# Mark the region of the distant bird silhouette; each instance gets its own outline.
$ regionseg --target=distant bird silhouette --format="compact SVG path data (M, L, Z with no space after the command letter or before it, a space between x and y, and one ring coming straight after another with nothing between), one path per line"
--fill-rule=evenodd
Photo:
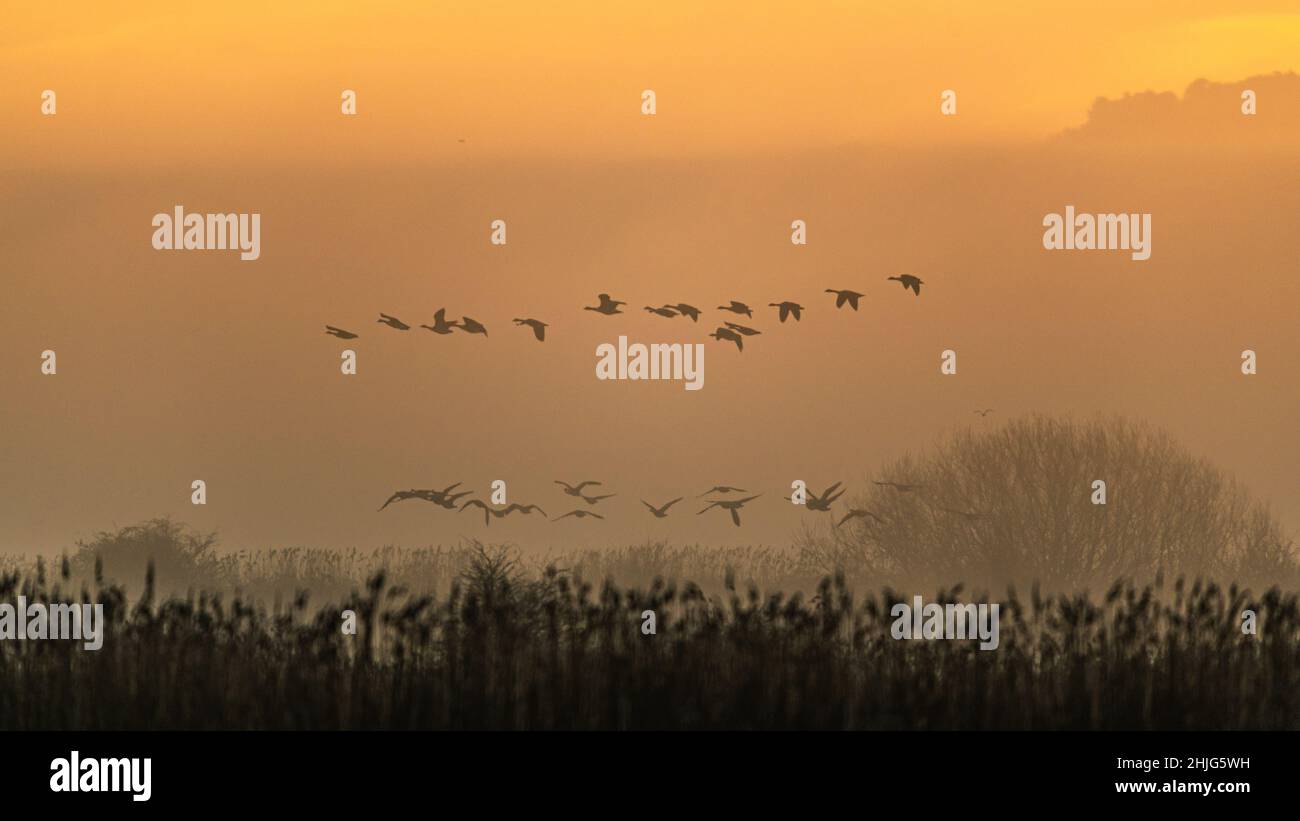
M683 497L679 497L668 502L657 508L649 503L642 500L642 502L656 518L665 518L670 507L678 502L682 501Z
M405 491L395 491L377 511L381 511L395 501L401 501L416 498L423 498L424 491L414 489Z
M512 503L505 508L502 515L506 515L514 511L518 511L525 515L528 515L535 511L540 512L544 518L548 515L538 505L532 504L522 504Z
M393 328L404 331L409 330L411 327L395 317L380 313L380 319L376 322L388 325Z
M599 301L599 306L585 306L583 310L588 310L607 315L622 313L618 307L626 304L626 302L614 300L606 293L602 293L598 295Z
M532 328L536 338L539 342L544 341L546 325L548 324L535 319L519 319L517 318L512 321L518 325L526 325Z
M427 500L447 509L455 509L457 500L466 496L472 495L474 491L470 490L455 494L439 494L435 493L434 497L423 497Z
M825 289L825 293L831 293L836 294L835 308L842 308L846 303L850 306L852 310L857 311L859 307L859 300L864 294L850 290Z
M984 417L993 412L995 409L989 408L987 409L979 410L975 410L974 413L983 417Z
M618 494L604 494L606 495L592 496L581 495L580 498L589 505L594 505L600 501L605 499L612 498Z
M678 315L674 309L668 307L656 308L647 305L644 309L648 312L667 318L672 318Z
M732 492L747 492L746 490L741 488L728 486L715 486L712 488L696 497L699 498L714 493L722 493L724 494Z
M726 327L745 336L761 335L761 331L742 325L730 322L724 322Z
M792 315L797 322L801 319L801 311L804 307L793 302L785 301L778 303L770 303L769 307L777 307L779 310L779 321L783 323Z
M603 520L605 517L597 513L579 509L574 510L553 519L551 521L557 521L571 516L580 518L592 517Z
M490 507L481 500L473 499L468 501L460 507L460 513L471 507L480 507L484 512L485 525L490 525L490 521L492 516L499 518L503 517L505 513Z
M750 307L743 303L738 301L732 300L728 306L718 306L718 310L723 310L732 312L738 314L742 314L748 317L752 318L752 311Z
M920 287L924 282L917 277L907 274L897 276L891 276L886 279L899 281L905 289L912 289L918 297L920 292Z
M700 314L700 309L685 303L681 303L674 305L666 305L662 307L673 308L681 314L687 316L694 322L698 322Z
M453 322L448 323L445 319L445 308L440 308L435 314L434 321L434 325L421 325L421 327L442 335L450 334L457 325Z
M353 339L358 338L358 334L328 325L324 325L327 335L332 335L342 339Z
M807 494L805 505L807 510L826 512L830 512L830 505L846 492L841 488L837 494L835 491L840 488L841 482L836 482L819 495L809 490Z
M892 482L872 481L876 485L892 487L899 492L910 492L926 487L922 484L912 484Z
M700 515L715 507L726 510L730 513L733 523L737 526L741 525L739 513L740 508L745 504L761 496L761 494L734 501L720 500L714 500L696 515Z
M836 526L837 527L843 526L847 521L857 518L870 518L881 524L885 524L885 521L875 514L868 510L853 508L845 516L840 519Z
M461 322L454 326L470 334L481 334L486 337L488 335L485 326L473 319L463 315Z
M570 485L569 483L559 480L554 480L556 484L563 486L564 492L568 495L576 497L581 497L583 488L587 486L598 486L602 484L600 481L589 480L581 482L575 485Z
M707 335L719 341L730 341L735 343L738 349L743 352L743 337L737 333L724 327L718 327L714 333Z

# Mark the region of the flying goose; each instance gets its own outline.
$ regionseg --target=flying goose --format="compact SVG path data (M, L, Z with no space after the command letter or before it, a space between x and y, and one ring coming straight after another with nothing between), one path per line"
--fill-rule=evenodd
M596 513L580 509L576 509L567 513L554 518L552 521L557 521L572 516L578 518L592 517L603 520L605 517Z
M676 311L669 307L665 307L657 308L649 306L645 306L644 310L651 313L667 318L672 318L678 315Z
M538 342L544 341L546 325L548 324L535 319L519 319L517 318L512 321L517 325L523 326L525 325L532 328Z
M871 511L863 509L859 509L853 508L836 524L836 528L842 526L848 521L855 518L870 518L881 524L885 524L885 521Z
M410 329L409 325L394 317L381 312L377 321L379 323L385 324L395 329L405 331Z
M724 322L724 325L728 328L744 336L760 335L762 332L746 326L730 322Z
M331 335L345 340L358 338L358 334L339 328L328 325L324 325L327 335Z
M420 327L425 328L435 333L442 335L450 334L457 325L453 322L450 323L445 320L445 308L441 308L435 313L434 320L434 325L420 325Z
M829 512L831 504L847 491L841 488L838 493L834 492L839 488L842 483L837 481L823 492L819 495L810 490L808 491L805 506L807 510L825 512Z
M664 504L660 507L656 507L642 500L642 502L656 518L665 518L670 507L678 502L682 501L684 497L679 497Z
M470 334L481 334L486 337L488 335L485 326L473 319L463 315L461 323L453 325Z
M778 303L770 303L769 307L775 307L779 309L779 322L785 323L788 317L793 316L796 321L800 321L803 306L793 302L785 301Z
M747 492L746 490L741 488L728 486L714 486L713 488L695 497L698 498L714 493L720 493L724 494L732 492Z
M850 290L840 290L827 288L824 292L836 294L835 308L841 308L847 304L852 310L857 311L859 307L859 300L864 294Z
M559 480L554 480L555 483L563 486L565 494L576 497L582 496L582 489L587 486L597 486L603 484L599 481L589 480L581 482L575 485L570 485L569 483Z
M743 337L737 333L724 327L718 327L713 334L708 334L708 336L719 341L730 341L735 343L738 349L743 352Z
M681 314L686 316L697 323L700 315L700 309L685 303L679 303L675 305L665 305L664 308L673 308Z
M886 279L899 281L905 289L912 289L918 297L920 292L920 287L924 281L913 275L906 274L898 276L891 276Z
M761 494L738 500L731 501L717 500L713 501L696 515L700 515L715 507L729 511L733 522L737 526L741 525L739 513L740 508L748 502L758 498Z
M599 301L599 306L584 306L584 310L588 310L607 315L622 313L618 307L626 304L626 302L614 300L606 293L602 293L598 295Z
M723 310L732 312L738 314L742 314L752 319L752 311L750 307L743 303L738 301L732 300L728 306L718 306L717 310Z

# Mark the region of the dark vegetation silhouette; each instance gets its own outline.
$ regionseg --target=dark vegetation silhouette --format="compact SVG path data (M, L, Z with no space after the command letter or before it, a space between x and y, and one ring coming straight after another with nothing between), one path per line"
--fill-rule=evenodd
M1161 432L1121 420L1073 421L1033 417L956 433L930 455L899 458L873 479L845 515L811 516L799 550L648 545L528 559L515 548L471 542L448 548L335 552L302 548L218 554L216 539L164 518L97 535L49 570L43 560L0 562L0 601L101 601L108 625L102 649L91 653L72 641L0 641L0 729L327 729L332 728L731 729L1300 729L1300 583L1292 547L1269 512L1213 466L1192 457ZM916 595L930 602L998 602L1000 609L999 648L981 651L976 641L893 640L891 607ZM1108 481L1107 505L1091 505L1090 482ZM1242 612L1255 611L1257 633L1242 634ZM655 611L656 634L642 633L644 611ZM343 612L356 614L356 635L343 633Z

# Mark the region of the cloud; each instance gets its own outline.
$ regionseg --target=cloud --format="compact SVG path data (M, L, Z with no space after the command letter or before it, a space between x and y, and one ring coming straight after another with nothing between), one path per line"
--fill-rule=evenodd
M1300 129L1300 74L1276 72L1229 83L1219 83L1200 78L1189 85L1181 98L1176 93L1147 91L1126 95L1118 99L1098 98L1093 104L1084 125L1063 132L1059 137L1071 141L1126 141L1199 143L1233 141L1294 144ZM1242 113L1243 94L1247 89L1255 93L1258 113L1250 117Z

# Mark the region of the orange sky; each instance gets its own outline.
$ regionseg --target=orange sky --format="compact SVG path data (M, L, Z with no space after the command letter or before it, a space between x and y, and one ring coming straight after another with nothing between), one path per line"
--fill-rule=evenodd
M7 3L0 31L0 122L10 149L0 161L19 166L214 161L321 163L427 161L468 153L481 158L549 154L613 156L802 149L876 140L923 142L1041 137L1081 122L1093 98L1149 89L1180 91L1198 77L1224 81L1300 66L1300 15L1292 2L1221 3L1192 0L1135 4L1115 0L1030 4L1014 1L882 3L839 2L743 3L314 3L310 6L238 1L218 4L135 3L127 13L116 3ZM45 87L61 94L57 122L31 116ZM937 121L938 94L949 87L959 92L959 117ZM343 122L337 112L342 88L357 90L361 117ZM639 93L649 87L660 96L656 118L638 116Z
M1107 145L1053 135L1086 122L1094 99L1147 90L1180 93L1199 77L1227 83L1300 67L1300 18L1281 3L1228 6L1194 1L1133 6L1100 1L1027 11L1018 4L568 4L546 13L524 4L323 4L290 13L275 4L138 4L131 15L99 5L6 7L0 31L0 398L0 550L62 547L92 531L164 514L224 533L228 546L428 544L474 534L545 546L665 538L680 542L784 544L803 519L777 498L793 478L859 486L884 460L928 446L983 406L1016 413L1125 413L1170 429L1190 450L1228 468L1298 529L1300 379L1286 362L1300 347L1295 228L1300 78L1270 79L1254 122L1235 112L1236 85L1216 86L1180 119L1140 98L1109 116ZM510 481L513 499L563 510L552 480L602 478L619 495L604 526L514 520L494 526L414 504L373 512L392 489L466 482L483 492L495 477ZM1044 252L1041 217L1066 206L1153 213L1153 258ZM595 382L593 349L623 333L638 341L707 342L706 388ZM193 210L261 212L263 258L152 251L150 217L179 203ZM810 310L798 327L756 314L762 334L741 355L703 337L720 319L712 310L697 327L644 314L641 305L685 301L707 308L729 301L801 300ZM723 515L650 520L637 500L662 501L716 484L753 485L770 497L738 531ZM487 322L489 339L390 332L374 323L379 310L424 324L440 306ZM361 374L345 380L324 322L360 331ZM630 302L632 314L608 319L580 310L604 290ZM866 292L861 313L834 312L827 286ZM553 324L544 346L508 323L532 315ZM1260 350L1261 375L1245 380L1235 370L1243 347ZM908 270L928 282L919 299L884 278ZM938 376L938 351L959 350L960 376ZM509 246L487 244L489 220L509 219ZM340 89L359 91L359 117L339 115ZM809 220L809 246L789 244L790 219ZM958 90L958 117L938 115L939 91ZM192 478L210 482L208 507L188 504ZM56 348L60 375L40 376L38 355ZM641 89L659 92L659 115L639 115ZM41 89L57 90L59 114L39 115Z

